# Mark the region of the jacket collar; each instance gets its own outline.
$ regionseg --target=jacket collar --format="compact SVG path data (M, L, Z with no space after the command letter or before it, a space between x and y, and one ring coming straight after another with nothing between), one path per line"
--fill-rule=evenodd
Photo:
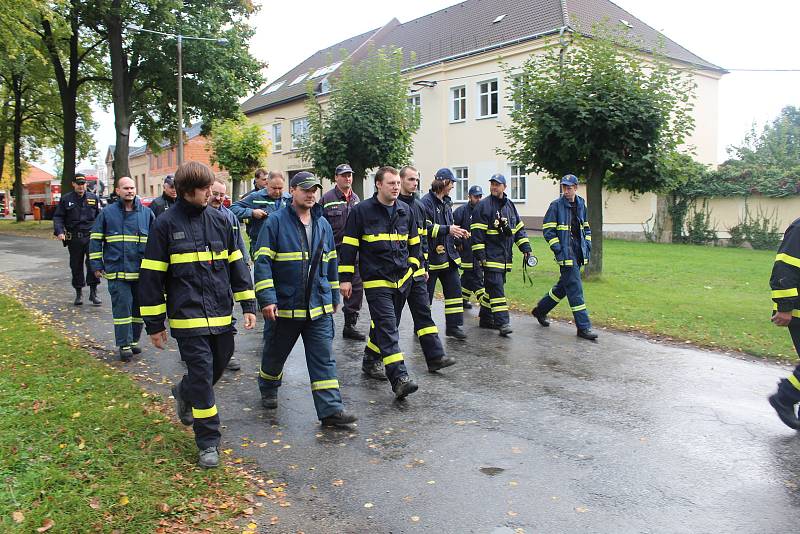
M385 208L389 208L380 202L377 198L377 193L378 192L374 193L372 198L374 202L377 206L381 206ZM403 213L405 212L405 208L404 208L399 204L398 204L396 200L394 206L395 206L398 212Z
M142 206L140 197L137 194L134 199L134 207L133 211L139 211ZM118 206L121 211L125 211L124 201L121 197L113 203Z
M180 198L176 199L175 206L180 209L185 213L190 216L197 216L202 214L208 206L203 207L199 207L192 204L179 197Z
M312 221L316 222L323 214L323 209L319 203L315 203L310 210ZM284 209L285 209L295 218L299 221L299 217L292 203L290 201Z

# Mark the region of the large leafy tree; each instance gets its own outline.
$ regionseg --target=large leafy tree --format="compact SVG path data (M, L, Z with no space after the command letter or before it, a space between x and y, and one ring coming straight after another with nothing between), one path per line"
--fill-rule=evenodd
M164 138L177 142L177 42L174 37L130 30L129 25L166 33L217 38L228 40L224 46L214 41L183 40L183 114L186 127L195 120L203 120L206 132L212 121L236 116L239 111L238 99L262 84L261 70L263 66L248 52L248 42L255 32L246 20L256 9L251 2L244 0L90 0L93 4L93 18L89 23L108 43L112 82L112 97L115 120L116 140L114 159L114 175L119 176L129 175L128 162L131 126L135 125L140 136L157 151Z
M62 0L47 2L36 0L17 10L18 19L27 31L36 36L41 54L51 65L51 76L58 88L62 135L61 139L62 189L66 191L71 187L77 161L90 155L94 150L94 143L91 134L94 127L90 106L91 102L102 95L109 80L104 60L105 48L104 40L92 32L85 24L91 13L91 2L84 0Z
M412 154L413 135L419 126L419 116L409 112L407 101L408 85L401 73L403 54L399 49L386 48L369 51L366 58L359 63L345 62L339 69L339 75L331 80L332 91L327 102L320 104L315 84L309 83L307 104L309 119L309 134L301 149L303 157L312 162L316 172L322 176L333 178L337 164L348 162L354 171L354 190L363 197L363 180L368 169L384 165L400 166L409 162Z
M524 64L521 73L509 70L515 105L511 109L511 124L504 128L509 148L500 151L514 161L536 172L543 172L554 178L569 172L583 177L587 186L588 219L593 229L593 248L589 268L590 274L601 274L603 261L602 218L603 188L626 190L638 193L663 189L665 182L662 159L682 144L694 125L691 115L694 85L690 73L676 67L658 53L644 53L645 45L631 42L624 34L611 32L599 26L592 29L592 38L575 33L571 45L553 47L549 51L531 56Z
M269 142L265 140L265 133L259 125L250 122L242 115L235 118L212 123L210 139L212 150L211 162L218 164L230 174L233 183L232 198L238 199L241 181L250 176L261 166L267 154Z

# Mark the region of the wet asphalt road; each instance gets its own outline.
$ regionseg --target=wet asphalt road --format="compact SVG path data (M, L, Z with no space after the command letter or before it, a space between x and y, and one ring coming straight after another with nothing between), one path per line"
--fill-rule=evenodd
M287 362L278 411L271 415L260 407L256 378L260 354L260 331L239 333L236 350L244 370L226 374L217 389L226 449L255 462L270 477L287 482L288 508L264 504L266 517L280 516L277 526L259 528L265 532L475 533L588 532L796 532L800 498L800 436L778 421L765 399L787 368L700 350L655 344L633 336L602 332L599 344L577 339L572 325L559 322L544 330L528 316L513 315L514 334L508 340L478 328L474 309L466 318L467 343L446 339L446 350L460 360L457 366L429 375L408 318L401 326L401 344L410 370L421 390L402 403L395 402L388 384L367 380L359 373L363 344L335 338L339 377L347 409L361 417L353 432L323 429L316 422L301 343ZM56 241L0 236L0 272L20 281L19 289L39 308L59 316L110 349L114 349L109 297L102 287L103 307L72 307L66 252ZM168 353L146 346L141 359L121 368L153 378L142 385L168 397L169 385L157 382L178 380L183 371L172 339ZM433 304L436 323L444 323L441 302Z

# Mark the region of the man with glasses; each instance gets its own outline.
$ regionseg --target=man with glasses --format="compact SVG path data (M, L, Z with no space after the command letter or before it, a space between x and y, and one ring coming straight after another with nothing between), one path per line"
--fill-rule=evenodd
M230 222L234 232L238 249L242 252L244 263L250 264L250 257L241 234L239 221L233 212L224 206L226 195L227 186L226 182L218 178L216 178L214 183L211 188L211 197L209 203L211 207L220 210ZM237 371L241 369L241 364L233 355L225 368L232 371Z

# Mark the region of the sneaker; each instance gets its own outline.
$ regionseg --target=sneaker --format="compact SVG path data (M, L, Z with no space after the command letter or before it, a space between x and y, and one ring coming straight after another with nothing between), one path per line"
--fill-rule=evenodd
M356 416L345 412L344 410L321 419L322 426L331 427L340 427L349 428L350 425L358 420Z
M418 385L407 375L399 378L393 386L393 390L397 399L400 400L413 393L418 390Z
M455 338L463 341L467 337L462 327L460 326L454 326L452 327L447 327L445 334L446 336Z
M429 361L427 365L428 371L432 373L444 368L454 365L456 363L456 359L452 357L448 356L444 356L436 360Z
M277 409L278 405L278 400L277 395L272 396L270 395L263 395L262 393L261 400L262 406L266 409L271 409L269 410Z
M176 406L176 412L182 424L186 426L192 425L194 420L192 413L191 406L183 399L179 393L179 385L172 385L171 392L175 400Z
M125 362L131 362L133 355L133 350L129 347L120 347L119 352L120 361Z
M235 371L239 371L241 368L241 366L239 362L236 358L232 357L231 357L226 367L227 370Z
M378 380L387 380L383 364L380 360L364 360L362 363L362 372L370 378Z
M779 393L776 393L768 397L769 402L776 412L781 421L789 427L793 429L800 430L800 420L797 416L794 404L791 404L784 401Z
M536 307L531 310L531 313L537 320L542 327L550 327L550 322L547 318L546 314L541 314Z
M581 338L593 341L597 339L598 335L590 329L579 329L577 332L577 336Z
M216 447L210 447L200 451L199 454L198 465L203 468L209 469L211 468L215 468L219 466L219 455L218 451Z

